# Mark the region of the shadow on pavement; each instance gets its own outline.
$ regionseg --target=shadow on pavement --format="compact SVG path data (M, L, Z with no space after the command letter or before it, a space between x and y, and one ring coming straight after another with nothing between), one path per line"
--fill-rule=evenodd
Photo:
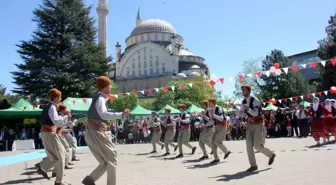
M199 164L195 165L187 166L187 169L191 169L204 168L215 166L223 163L226 163L226 161L222 161L224 162L212 163L208 162L210 163Z
M146 153L140 153L134 155L136 156L141 156L153 154L154 153L148 152Z
M316 145L306 146L304 147L308 148L317 148L326 147L322 144L318 145L314 144Z
M46 178L41 177L37 177L35 178L21 179L17 180L13 180L5 182L6 183L1 183L0 185L16 184L32 183L32 181L35 181L44 179Z
M181 162L183 163L194 163L203 161L204 160L196 159L191 159L189 160L185 160Z
M215 177L208 177L211 178L218 178L217 181L226 181L242 179L249 176L258 174L258 173L267 171L271 169L272 168L269 168L265 169L252 172L248 172L244 171L238 172L234 174L227 175L223 175Z

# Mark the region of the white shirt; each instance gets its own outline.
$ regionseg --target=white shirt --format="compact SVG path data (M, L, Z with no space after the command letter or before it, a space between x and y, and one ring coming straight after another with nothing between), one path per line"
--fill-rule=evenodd
M214 119L213 121L212 115L209 109L208 108L204 110L205 114L205 116L202 117L208 122L204 125L206 126L210 126L214 124ZM206 114L207 113L209 114L209 118Z
M224 119L224 115L225 117L223 109L220 107L216 105L211 111L213 111L209 113L211 114L212 113L213 114L213 118L219 121L223 121ZM218 110L218 114L220 115L216 115L215 113L216 107Z
M67 124L68 120L68 116L67 115L63 116L60 116L57 111L56 105L52 102L52 104L49 109L48 112L49 117L53 123L56 127L63 127Z
M39 138L42 139L42 134L44 133L40 132L39 134Z
M298 119L306 119L309 117L305 114L305 110L297 110L296 115Z
M252 110L250 107L247 111L250 115L255 117L259 115L259 111L260 103L259 99L258 99L255 97L254 96L253 106ZM243 105L241 105L239 109L239 107L236 107L236 114L241 117L245 117L248 115L245 112L244 108L243 110ZM249 106L251 98L251 96L248 97L244 99L246 99L246 104Z
M96 107L97 112L102 119L105 120L121 119L123 113L116 113L108 112L106 105L107 100L108 101L106 93L100 92L99 93L104 96L100 96L97 100L95 104L95 109Z

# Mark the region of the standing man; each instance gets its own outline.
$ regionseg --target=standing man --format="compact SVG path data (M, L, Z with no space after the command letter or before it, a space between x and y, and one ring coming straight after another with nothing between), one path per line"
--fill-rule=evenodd
M61 127L65 126L68 122L69 116L69 112L66 113L65 116L60 116L57 111L57 106L61 100L61 92L55 88L52 88L48 94L51 102L43 109L40 121L41 124L42 138L43 145L46 151L47 159L42 161L41 163L37 165L38 168L37 173L41 174L45 178L49 179L47 172L53 167L55 168L54 171L56 175L55 185L66 185L68 184L63 182L64 171L65 165L66 167L65 160L66 150L63 145L59 137L56 132L57 127Z
M98 167L88 176L86 176L82 182L85 185L95 185L95 181L99 179L107 171L107 185L116 185L117 152L112 141L111 134L108 127L108 120L121 119L129 116L129 110L125 109L123 113L112 113L107 111L106 103L108 100L108 94L110 94L112 86L112 81L108 77L104 76L100 76L96 81L98 91L97 95L92 98L92 102L88 111L88 121L86 125L87 130L85 133L85 141L93 155L99 163Z
M208 101L206 100L202 102L202 106L204 110L201 114L202 116L202 130L200 134L199 145L203 153L203 156L198 160L204 160L209 158L206 150L205 145L206 145L210 148L214 148L212 147L211 138L213 137L214 131L214 125L213 118L209 116L211 115L208 108Z
M327 111L326 112L324 116L325 117L325 121L327 134L327 138L328 142L330 141L330 137L329 134L330 134L335 137L334 138L335 142L336 140L336 127L334 119L336 114L336 110L333 105L332 107L331 100L327 99L326 101L325 99L325 107Z
M168 108L166 108L165 111L165 116L163 124L166 128L166 132L165 134L164 141L166 152L163 156L167 156L170 155L169 145L173 147L174 147L174 153L177 150L178 146L174 144L173 143L174 137L176 132L175 121L174 123L175 119L172 118L170 114L171 110Z
M180 114L179 118L177 118L177 120L180 124L180 128L179 132L178 139L179 155L176 156L176 158L180 158L184 157L182 144L190 148L193 151L190 153L194 154L196 150L196 147L193 146L189 143L191 131L190 128L190 120L186 112L185 113L186 107L186 105L182 104L179 107L181 113Z
M215 159L210 163L216 163L220 162L220 160L218 154L218 147L225 154L223 159L226 159L231 153L222 142L225 140L226 130L226 120L224 110L216 104L216 99L212 98L208 100L210 109L210 116L215 125L215 130L211 142L212 140L212 150Z
M292 130L291 133L292 131L292 135L293 137L295 132L296 137L299 137L298 130L298 121L296 113L297 111L295 107L294 107L290 113L290 117Z
M258 169L256 162L254 149L260 152L269 158L268 165L272 164L276 155L271 151L268 148L264 147L265 143L265 134L267 134L265 131L263 117L261 113L261 105L259 100L255 97L250 95L251 91L251 85L246 84L241 87L244 98L241 108L235 107L237 114L243 117L247 116L246 141L246 148L250 165L251 167L246 171L250 172L255 171Z
M150 120L150 125L153 129L153 133L151 142L152 142L153 147L153 151L150 153L155 153L157 152L156 148L156 144L160 145L161 147L161 151L164 147L164 145L160 140L162 132L161 127L161 123L158 117L157 118L157 113L154 111L152 111L152 118Z
M299 105L299 109L296 114L297 114L298 121L300 134L299 137L307 137L309 132L308 117L308 113L306 109L305 111L304 105Z

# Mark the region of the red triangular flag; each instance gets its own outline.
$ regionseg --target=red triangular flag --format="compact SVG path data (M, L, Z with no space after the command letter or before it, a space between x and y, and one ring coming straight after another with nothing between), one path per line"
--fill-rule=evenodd
M316 68L317 64L315 61L313 62L311 62L311 66L312 68Z
M336 59L332 59L330 60L333 66L335 66L336 64Z
M164 93L168 92L168 87L166 86L164 87L163 88Z
M85 104L87 102L86 98L84 98L82 99Z
M322 92L318 92L318 95L321 96L322 96Z
M285 98L284 101L287 102L287 98Z
M74 106L76 102L74 99L73 102Z
M182 89L184 89L185 85L183 84L179 84L179 88Z
M297 99L295 100L298 101L299 97L297 96L293 98Z
M224 78L219 78L220 83L223 84L224 84Z
M309 98L310 98L310 94L306 94L306 97Z
M134 96L138 96L138 95L137 91L133 91L132 93Z
M147 89L147 91L148 93L152 93L152 89Z
M199 81L195 83L199 84L197 85L201 85L201 82Z
M292 66L293 71L296 72L298 71L298 65L294 65L296 66Z
M239 80L242 81L243 81L243 75L238 75Z
M257 77L260 78L261 78L261 74L263 73L260 72L256 72Z
M113 100L114 99L114 95L112 94L108 94L108 99Z

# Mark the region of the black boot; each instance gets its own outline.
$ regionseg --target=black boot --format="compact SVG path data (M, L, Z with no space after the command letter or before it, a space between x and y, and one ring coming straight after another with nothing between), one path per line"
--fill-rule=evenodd
M162 155L163 156L167 156L171 154L168 152Z
M175 146L174 148L174 152L176 152L178 148L178 146Z
M205 155L200 158L198 159L200 160L204 160L210 158L206 155Z
M269 160L268 165L272 165L276 156L273 152L272 157L269 158Z
M182 154L180 154L175 157L176 158L183 158L185 156Z
M209 163L213 164L218 163L221 161L218 159L215 159Z
M86 176L83 180L82 183L85 185L95 185L94 181L90 176Z
M37 173L41 175L45 178L49 180L50 180L50 179L47 173L45 172L40 168L37 170Z
M190 154L194 154L196 150L196 147L193 147L192 149L192 153Z
M165 146L163 145L161 145L161 150L163 150Z
M229 151L225 154L224 158L225 160L228 156L229 158L229 156L231 153L231 151Z
M250 168L245 171L248 172L252 172L258 170L258 167L256 166L251 166Z
M56 177L58 175L54 172L52 172L52 177Z

